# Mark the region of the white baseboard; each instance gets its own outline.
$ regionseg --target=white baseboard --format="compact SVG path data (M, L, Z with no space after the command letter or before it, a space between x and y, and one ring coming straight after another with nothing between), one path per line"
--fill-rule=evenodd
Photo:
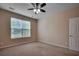
M57 44L53 44L45 42L39 41L40 42L48 45L55 46L63 48L69 49L69 47L61 46Z
M0 47L0 49L2 49L14 46L20 45L28 43L32 43L30 42L21 42L19 43L15 43L8 45ZM32 40L32 42L33 42L33 41Z

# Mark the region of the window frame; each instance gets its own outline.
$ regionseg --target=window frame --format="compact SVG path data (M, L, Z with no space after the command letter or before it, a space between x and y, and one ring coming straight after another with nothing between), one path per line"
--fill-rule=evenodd
M29 20L28 19L22 19L17 17L12 17L10 18L10 37L11 39L23 39L23 38L31 38L32 37L32 22ZM30 22L30 36L29 37L23 37L23 35L22 35L22 37L13 38L11 37L11 29L13 29L11 28L11 18L15 18L19 20L27 21ZM23 30L23 29L22 30ZM23 31L22 31L23 32ZM23 34L23 33L22 34Z

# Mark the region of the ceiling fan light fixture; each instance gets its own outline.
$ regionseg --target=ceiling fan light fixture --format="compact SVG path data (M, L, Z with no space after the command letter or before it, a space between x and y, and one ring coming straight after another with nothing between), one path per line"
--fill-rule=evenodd
M34 9L34 11L36 14L40 13L40 9Z

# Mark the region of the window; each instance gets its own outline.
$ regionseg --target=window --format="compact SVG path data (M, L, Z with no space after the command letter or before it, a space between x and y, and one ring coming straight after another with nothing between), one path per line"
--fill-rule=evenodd
M11 38L20 38L27 37L31 37L31 22L30 21L26 21L19 19L11 17Z

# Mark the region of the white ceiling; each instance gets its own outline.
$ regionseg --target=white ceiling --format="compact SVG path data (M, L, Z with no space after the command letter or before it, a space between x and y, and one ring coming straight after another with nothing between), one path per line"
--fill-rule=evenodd
M52 14L53 14L63 11L70 9L74 7L75 7L79 6L79 4L77 3L46 3L48 4L44 7L42 8L46 10L46 13L40 13L37 15L35 15L33 11L30 11L26 9L33 7L32 6L30 3L0 3L0 8L11 11L17 13L27 16L38 19L41 19L46 17ZM10 9L9 7L15 8L13 9L15 10Z

